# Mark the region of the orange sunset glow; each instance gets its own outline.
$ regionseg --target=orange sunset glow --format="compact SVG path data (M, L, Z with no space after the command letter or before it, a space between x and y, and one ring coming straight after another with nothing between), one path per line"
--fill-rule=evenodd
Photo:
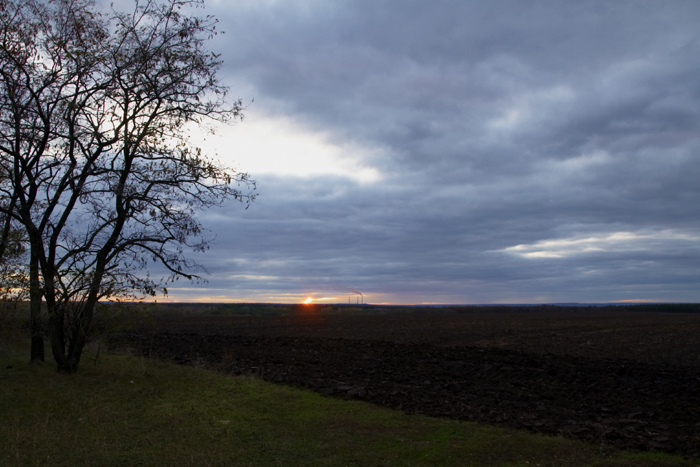
M313 302L313 298L312 297L308 297L302 302L305 304L311 304Z

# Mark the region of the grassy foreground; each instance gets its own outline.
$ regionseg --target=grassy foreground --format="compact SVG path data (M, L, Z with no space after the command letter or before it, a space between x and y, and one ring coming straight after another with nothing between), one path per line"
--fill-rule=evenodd
M470 423L409 415L359 402L327 398L310 392L266 383L252 378L233 377L198 368L190 368L123 355L104 355L95 367L86 357L77 376L59 375L51 362L39 367L30 367L23 352L0 348L0 466L273 466L590 466L671 466L696 465L677 457L647 453L618 453L602 456L599 447L561 438L546 437Z

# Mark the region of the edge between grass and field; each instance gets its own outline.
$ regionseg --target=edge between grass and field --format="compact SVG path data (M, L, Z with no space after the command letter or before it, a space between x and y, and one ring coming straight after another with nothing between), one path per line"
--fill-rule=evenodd
M361 402L329 398L309 391L265 382L258 379L226 375L204 368L186 367L127 354L103 353L94 365L95 354L85 356L78 374L69 376L58 374L51 362L36 367L28 364L23 348L16 344L0 346L0 465L25 466L256 466L260 465L309 466L361 465L365 466L692 466L700 463L663 453L610 452L606 448L560 437L550 437L469 422L410 415Z

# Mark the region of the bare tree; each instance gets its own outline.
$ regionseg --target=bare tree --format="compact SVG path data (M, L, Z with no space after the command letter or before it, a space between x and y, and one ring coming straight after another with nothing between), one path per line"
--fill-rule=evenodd
M27 283L27 278L24 260L26 256L25 244L21 230L15 228L9 216L0 215L0 224L2 228L0 235L0 340L8 336L19 326L18 317L26 299Z
M41 245L41 233L32 222L32 212L41 207L39 189L52 167L43 158L51 153L48 149L53 141L53 115L60 103L61 78L66 78L58 73L61 69L50 69L43 61L38 40L49 35L47 11L34 1L16 2L0 0L0 163L2 167L0 182L2 201L0 209L4 215L6 230L15 218L25 226L30 244L30 259L27 270L30 286L30 324L32 336L31 362L44 361L44 349L40 321L42 297L37 248Z
M60 372L76 372L100 300L142 294L155 295L169 281L182 277L194 280L201 268L187 257L187 250L204 251L209 243L195 214L229 199L252 202L254 186L246 174L235 172L204 156L186 137L188 127L211 120L227 122L241 117L241 100L227 104L227 90L216 78L221 61L204 46L215 33L216 19L186 13L202 3L197 0L137 1L133 12L101 15L90 0L65 0L56 2L4 1L6 37L0 59L10 63L0 85L11 91L0 103L0 192L7 201L0 210L22 224L27 233L30 252L29 271L32 309L44 299L47 307L52 352ZM160 281L143 273L151 261L164 266L169 274ZM30 33L33 37L16 50L11 39ZM19 16L31 27L15 25Z

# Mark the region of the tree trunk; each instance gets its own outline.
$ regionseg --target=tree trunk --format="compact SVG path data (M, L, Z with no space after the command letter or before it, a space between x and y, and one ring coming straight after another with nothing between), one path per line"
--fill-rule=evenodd
M65 365L63 369L59 366L59 371L72 374L76 372L81 359L83 350L88 341L89 334L91 327L95 307L98 301L98 293L104 270L103 261L98 261L95 272L93 276L93 281L90 292L87 299L82 305L83 309L74 311L75 315L75 320L67 331L70 333L68 351L66 356Z
M30 356L30 360L31 364L37 364L45 362L45 351L44 338L39 335L32 335L31 340Z
M88 334L91 324L96 298L92 300L88 299L81 305L84 309L70 310L68 304L62 299L56 299L51 279L45 279L46 285L44 291L48 310L50 338L53 356L56 362L58 372L66 374L76 374L84 348L88 340Z
M76 373L80 362L83 350L87 342L88 335L86 331L89 327L92 316L92 312L87 312L83 309L73 322L72 320L67 328L63 325L68 313L63 302L50 306L49 319L50 333L53 355L57 365L58 372L66 374L72 374Z
M37 257L35 249L30 247L30 265L29 269L30 299L30 331L31 335L30 362L34 364L45 362L45 355L43 329L41 317L42 299L42 295L39 277L39 270Z
M73 374L77 369L77 365L71 365L66 354L66 348L65 323L66 311L62 303L57 303L53 286L53 279L45 274L45 287L44 291L46 300L49 326L49 334L53 357L57 365L57 370L61 373ZM69 329L69 334L73 329Z

